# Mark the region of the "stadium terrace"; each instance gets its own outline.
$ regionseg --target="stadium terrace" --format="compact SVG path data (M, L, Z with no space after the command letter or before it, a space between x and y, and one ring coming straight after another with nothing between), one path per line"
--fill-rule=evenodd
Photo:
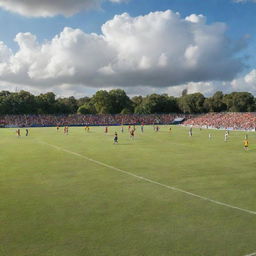
M0 127L39 127L62 126L84 126L88 125L93 126L100 126L131 125L138 125L142 124L145 125L164 124L162 125L171 124L181 124L185 126L192 126L206 128L222 129L245 130L255 130L256 126L256 113L209 113L198 115L180 114L148 114L143 115L135 114L121 114L113 115L109 114L95 115L83 115L79 114L67 115L4 115L0 116Z
M188 126L192 126L210 128L224 129L243 130L251 130L255 131L256 127L256 113L210 113L203 115L195 116L186 120L183 124Z
M102 115L81 115L76 114L72 115L6 115L0 116L0 127L38 127L61 126L81 126L88 125L92 126L111 125L118 125L141 124L149 125L158 124L169 124L174 123L175 119L184 120L191 117L191 115L165 114L160 114L138 115L134 114L126 115L118 114L120 115L112 115L108 114Z

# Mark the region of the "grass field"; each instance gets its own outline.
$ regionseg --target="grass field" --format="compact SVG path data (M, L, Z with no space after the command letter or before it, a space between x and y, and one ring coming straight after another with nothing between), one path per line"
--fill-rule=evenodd
M30 129L30 136L17 138L14 129L0 129L0 256L6 256L224 256L244 256L256 253L256 134L249 133L250 150L246 153L243 149L244 132L231 132L229 141L224 143L224 131L211 131L213 138L209 140L207 130L194 129L192 139L188 135L188 129L174 126L170 135L167 125L160 128L160 133L155 133L149 125L142 135L138 127L135 140L130 140L126 129L124 134L120 133L118 128L110 128L109 136L104 134L103 128L91 128L91 133L86 133L83 128L70 128L69 136L64 136L62 131L57 132L55 128L38 128ZM113 132L119 131L119 145L113 145Z

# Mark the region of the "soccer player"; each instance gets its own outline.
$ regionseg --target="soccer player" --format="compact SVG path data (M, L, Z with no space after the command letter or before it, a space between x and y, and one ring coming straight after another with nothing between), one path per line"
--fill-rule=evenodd
M29 134L29 130L27 128L26 130L26 136L30 135Z
M208 138L211 139L212 137L211 133L209 133Z
M130 138L133 139L134 139L135 132L136 131L132 130L130 132Z
M143 134L144 130L144 126L145 125L141 124L141 131Z
M68 126L65 126L64 129L64 134L68 135L69 130Z
M248 139L245 139L244 142L244 150L247 151L248 151L249 143Z
M228 140L228 134L229 136L228 131L226 131L224 137L224 141L227 142Z
M118 136L117 132L115 132L114 139L114 144L118 144Z
M17 136L20 137L21 136L20 129L17 129L16 132Z
M124 128L122 124L121 128L121 132L124 133Z
M192 127L190 127L189 132L189 136L192 137Z
M59 131L59 126L56 127L57 131Z
M108 127L106 125L105 130L106 135L108 132Z
M171 134L172 129L170 126L169 131Z

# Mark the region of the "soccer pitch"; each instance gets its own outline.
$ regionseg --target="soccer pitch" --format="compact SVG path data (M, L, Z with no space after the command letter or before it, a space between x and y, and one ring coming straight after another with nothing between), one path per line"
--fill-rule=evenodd
M249 151L245 152L243 148L244 132L230 132L229 142L224 142L224 131L218 131L193 129L193 137L188 137L188 128L172 127L171 134L168 126L162 126L159 132L154 132L152 126L145 126L143 134L137 126L134 140L130 140L126 126L124 134L120 132L120 127L110 127L108 135L104 134L104 127L91 127L89 134L82 128L69 128L69 135L64 135L62 127L57 133L56 128L31 128L29 137L25 137L23 128L21 138L15 137L15 129L0 129L0 196L0 256L7 256L227 256L236 256L255 255L256 246L256 134L249 133ZM119 145L113 145L114 131L119 133ZM208 133L212 133L212 139L208 139Z

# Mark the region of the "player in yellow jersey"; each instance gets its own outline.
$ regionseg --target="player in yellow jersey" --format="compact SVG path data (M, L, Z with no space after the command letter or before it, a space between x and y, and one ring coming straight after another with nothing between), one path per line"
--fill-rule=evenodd
M64 134L67 135L68 135L69 129L68 125L67 127L66 125L64 128Z
M244 142L244 150L247 151L248 151L249 143L248 139L245 139Z

